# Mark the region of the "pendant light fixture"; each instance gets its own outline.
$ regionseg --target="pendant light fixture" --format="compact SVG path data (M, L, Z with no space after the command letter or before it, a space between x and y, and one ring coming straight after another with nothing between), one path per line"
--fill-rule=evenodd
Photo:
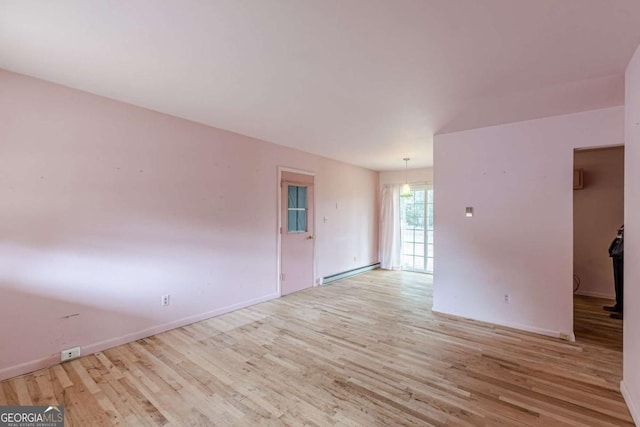
M408 162L411 158L404 158L405 164L405 182L403 186L402 185L402 190L400 196L403 197L411 197L412 195L410 187L408 183L407 174Z

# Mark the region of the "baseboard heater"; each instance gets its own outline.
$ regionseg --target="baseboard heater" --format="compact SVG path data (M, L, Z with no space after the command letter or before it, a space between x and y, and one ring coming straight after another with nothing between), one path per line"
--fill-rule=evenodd
M350 270L332 275L323 277L322 284L325 285L332 283L336 281L350 277L370 271L376 269L380 267L380 263L375 263L370 265Z

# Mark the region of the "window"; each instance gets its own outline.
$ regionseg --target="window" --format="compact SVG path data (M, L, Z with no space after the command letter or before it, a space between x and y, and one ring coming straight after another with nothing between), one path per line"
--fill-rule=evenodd
M289 233L299 233L307 231L307 187L292 185L288 185L288 225L287 229Z
M429 273L433 273L433 190L425 186L411 187L411 197L402 197L400 206L401 212L402 263L403 269Z

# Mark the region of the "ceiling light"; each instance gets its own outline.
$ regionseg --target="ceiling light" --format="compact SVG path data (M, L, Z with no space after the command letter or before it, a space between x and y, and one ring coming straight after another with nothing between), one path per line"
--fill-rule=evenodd
M407 176L408 160L409 162L410 158L404 158L405 164L405 182L403 186L402 185L402 190L400 196L403 197L411 197L412 195L410 187L408 183Z

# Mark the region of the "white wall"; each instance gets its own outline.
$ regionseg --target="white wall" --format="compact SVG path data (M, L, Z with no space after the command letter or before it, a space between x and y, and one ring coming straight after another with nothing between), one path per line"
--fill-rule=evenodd
M555 336L572 336L573 196L572 184L574 148L623 144L623 107L606 109L503 125L436 136L434 150L434 190L439 195L435 207L435 241L438 247L434 262L437 268L434 280L434 310L489 322L506 325ZM476 210L473 218L465 218L465 209L468 205ZM511 302L503 303L503 294L509 293Z
M640 195L640 46L632 59L626 71L625 135L625 258L624 283L625 287L624 304L624 366L623 383L621 388L636 424L640 426L640 262Z
M577 293L590 296L613 299L615 298L612 261L608 254L608 248L624 219L624 147L618 147L613 149L604 149L576 151L574 167L583 169L584 177L584 188L573 191L574 245L574 272L581 280L580 287Z
M316 237L317 275L322 277L377 262L377 217L378 173L45 82L0 70L0 274L0 379L57 363L60 350L79 345L85 354L277 296L277 166L284 166L316 172L316 218L327 217L327 222L317 221ZM160 297L171 293L171 306L160 307Z

